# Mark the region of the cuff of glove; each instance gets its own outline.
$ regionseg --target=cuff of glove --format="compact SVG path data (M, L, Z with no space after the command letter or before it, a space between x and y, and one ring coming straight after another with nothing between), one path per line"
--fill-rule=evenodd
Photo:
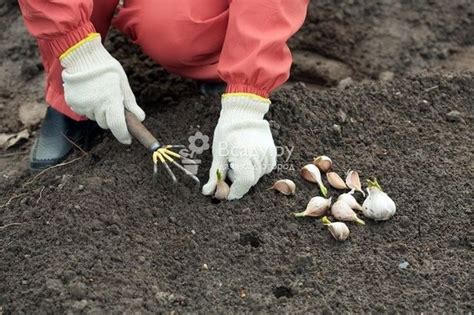
M47 47L48 52L47 53L49 57L49 53L56 58L64 52L70 47L77 43L86 37L90 34L96 32L94 25L90 22L87 22L70 32L53 39L54 40L38 39L43 47Z
M101 37L99 33L91 33L85 38L75 44L65 51L60 57L61 65L70 73L75 73L90 69L91 65L100 65L110 61L112 57L104 47L101 41Z
M221 118L240 119L263 119L264 115L268 112L271 101L268 99L255 94L245 93L227 93L222 95L221 101L222 105L221 114L220 113Z
M269 94L269 91L267 90L262 89L255 86L241 83L229 82L228 83L226 89L226 93L232 94L236 93L240 93L255 94L264 98L268 98Z

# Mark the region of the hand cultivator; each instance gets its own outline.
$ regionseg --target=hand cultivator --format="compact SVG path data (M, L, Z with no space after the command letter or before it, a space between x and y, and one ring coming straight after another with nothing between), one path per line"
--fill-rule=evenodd
M125 111L125 116L128 129L131 135L135 138L152 153L152 158L154 166L153 169L153 181L156 183L158 179L158 168L161 163L172 182L172 187L177 188L178 181L174 173L170 168L170 164L177 168L193 181L196 188L200 189L200 180L194 175L180 164L175 161L183 157L179 154L171 150L185 147L182 145L161 145L160 143L142 123L137 119L135 115L128 111Z

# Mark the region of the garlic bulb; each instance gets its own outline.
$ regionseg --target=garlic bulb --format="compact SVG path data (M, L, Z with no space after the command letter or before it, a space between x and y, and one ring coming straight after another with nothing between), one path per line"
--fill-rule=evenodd
M227 199L228 196L230 191L230 188L226 182L224 181L221 173L220 170L217 170L216 172L217 178L217 182L215 194L214 193L214 198L215 198L219 200L223 200Z
M285 195L294 195L295 193L296 187L295 183L291 180L287 179L283 179L275 182L273 186L270 188L276 190Z
M337 200L339 201L343 201L344 202L352 208L350 209L362 211L362 207L357 201L354 197L354 196L348 193L344 193L339 196Z
M321 178L321 174L318 168L313 164L307 164L302 168L301 173L302 177L306 180L313 183L317 183L319 186L320 190L324 197L327 197L327 193L328 193L327 189L324 185Z
M342 222L330 222L328 218L324 216L321 220L323 224L327 226L331 234L335 239L339 241L343 241L347 239L349 237L350 231L346 224Z
M348 188L344 181L342 179L337 173L333 172L328 172L326 175L328 181L331 186L337 189L346 189Z
M387 220L395 214L396 210L396 206L393 200L384 192L379 184L375 178L374 181L367 180L369 185L367 189L368 195L362 206L362 211L365 216L374 220L379 221Z
M323 216L329 208L330 207L332 198L327 199L322 197L317 196L317 197L312 198L308 203L306 208L305 211L298 213L293 214L297 217L307 216L316 217Z
M355 221L356 223L364 225L365 223L364 221L359 218L358 217L356 213L351 209L349 205L342 201L336 201L333 205L331 209L331 212L332 216L338 220L345 221Z
M319 156L313 159L313 164L317 166L322 172L326 172L330 170L332 166L332 161L328 156L322 155L324 156Z
M347 173L346 180L346 182L347 186L351 189L351 193L355 192L353 191L358 191L362 193L365 198L365 194L363 190L362 189L360 179L358 173L358 172L351 170Z

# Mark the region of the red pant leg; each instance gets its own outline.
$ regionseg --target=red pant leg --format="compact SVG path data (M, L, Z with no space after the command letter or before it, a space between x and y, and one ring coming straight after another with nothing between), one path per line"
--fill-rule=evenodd
M130 37L132 41L140 46L145 54L171 72L188 78L204 80L218 80L217 66L225 37L228 19L228 1L219 0L127 0L113 23L117 28Z
M39 43L39 47L43 64L45 68L46 76L45 98L47 103L54 108L67 116L76 120L82 120L86 118L73 112L69 106L65 103L63 86L61 74L62 68L58 58L49 54L47 50L43 48ZM104 39L109 28L111 21L119 0L95 0L91 18L91 21L97 32L101 33L102 38Z

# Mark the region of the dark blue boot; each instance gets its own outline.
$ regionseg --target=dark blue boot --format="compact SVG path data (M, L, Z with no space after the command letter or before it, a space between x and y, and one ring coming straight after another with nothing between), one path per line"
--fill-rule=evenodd
M29 168L34 171L38 171L57 164L63 161L71 153L74 146L68 139L82 147L89 144L100 129L94 121L75 121L62 114L50 107L49 107L40 129L38 138L34 142L30 155Z

